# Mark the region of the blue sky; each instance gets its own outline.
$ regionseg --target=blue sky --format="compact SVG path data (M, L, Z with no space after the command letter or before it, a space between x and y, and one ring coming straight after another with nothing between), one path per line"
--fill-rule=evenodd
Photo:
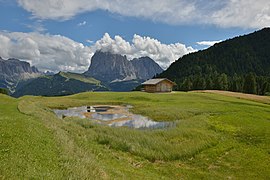
M68 37L83 44L88 45L87 40L97 41L107 32L112 36L119 35L128 41L132 40L134 34L138 34L142 36L148 36L157 39L166 44L180 42L193 47L202 48L195 42L204 41L210 41L223 40L254 31L256 28L223 28L212 25L191 24L185 25L173 25L142 19L143 18L128 17L102 10L98 10L91 12L87 12L77 15L69 20L45 20L41 20L33 18L30 12L28 12L17 4L16 1L0 1L2 7L0 13L1 30L25 32L37 31L40 25L44 29L43 33L58 34ZM86 21L86 24L79 26L79 23L82 23Z
M32 0L20 0L16 1L0 0L1 11L0 12L0 29L2 37L2 42L0 37L0 41L1 45L0 56L7 58L11 56L29 61L32 64L43 70L49 70L56 71L60 70L80 72L86 69L95 50L100 49L110 50L116 53L126 54L130 59L143 55L147 55L152 58L164 68L168 67L172 62L187 53L206 48L214 42L249 33L267 26L270 22L270 3L265 0L258 0L254 5L254 1L248 0L244 1L240 0L238 2L229 0L225 1L218 0L214 1L202 0L170 0L166 1L154 0L139 2L134 0L126 1L121 0L117 1L99 0L101 1L81 0L76 1L68 0L42 0L38 1ZM28 47L17 54L11 53L13 47ZM57 53L56 49L61 49L63 56L56 55L51 53ZM147 47L139 47L139 44L143 46L147 43ZM69 54L71 59L67 60ZM46 46L46 43L51 45Z

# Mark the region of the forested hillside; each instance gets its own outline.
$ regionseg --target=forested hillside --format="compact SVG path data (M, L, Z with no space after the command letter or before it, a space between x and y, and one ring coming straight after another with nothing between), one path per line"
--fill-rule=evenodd
M158 76L161 77L166 77L176 82L177 84L177 90L198 90L209 89L226 90L256 94L264 95L270 93L270 28L265 28L261 30L248 35L240 36L217 44L207 49L183 56L175 62L165 71Z

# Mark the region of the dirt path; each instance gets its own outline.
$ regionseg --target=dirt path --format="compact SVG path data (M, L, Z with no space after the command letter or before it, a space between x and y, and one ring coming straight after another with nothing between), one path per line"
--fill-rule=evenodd
M225 91L215 90L199 90L197 91L191 91L194 92L201 92L210 93L219 94L232 97L237 97L237 98L250 100L263 103L268 104L270 104L270 97L268 96L262 96L251 94L247 94L236 92Z

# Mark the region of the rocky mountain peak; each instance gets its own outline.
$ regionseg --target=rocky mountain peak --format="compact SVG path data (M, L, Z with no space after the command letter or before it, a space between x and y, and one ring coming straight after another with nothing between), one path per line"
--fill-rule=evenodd
M28 73L30 74L35 73L39 73L38 69L36 67L32 66L27 62L18 60L19 59L11 58L7 60L3 60L1 57L0 66L0 74L10 76L19 75L24 73Z
M143 80L151 78L155 75L164 71L160 67L155 61L148 57L137 58L130 61L126 58L128 57L118 54L115 54L108 52L97 51L92 57L91 62L89 69L85 73L85 75L93 77L102 81L108 82L123 81L138 79L143 79Z
M129 79L136 79L136 75L135 70L131 62L127 60L127 58L128 57L117 54L115 54L108 52L97 51L93 56L91 60L91 64L89 68L85 73L85 75L93 77L102 81L110 82L116 80L116 79L120 80Z
M161 73L163 70L154 60L149 57L142 57L140 58L136 58L131 61L136 70L136 74L138 78L139 79L143 79L145 80L151 78L157 74Z
M18 60L19 59L12 58L5 60L1 58L0 59L0 84L2 88L6 88L9 89L10 92L13 92L17 85L19 81L27 79L35 78L39 76L41 74L36 67L32 66L27 62Z

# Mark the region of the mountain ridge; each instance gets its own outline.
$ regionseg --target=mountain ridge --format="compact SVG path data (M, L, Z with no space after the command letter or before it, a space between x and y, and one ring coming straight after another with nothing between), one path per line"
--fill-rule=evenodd
M26 80L38 77L42 74L41 73L35 66L30 66L30 64L28 62L19 60L14 58L10 58L6 60L5 60L0 57L0 88L3 88L8 89L9 93L14 93L17 86L20 81Z
M2 81L0 80L0 88L4 88L9 89L9 94L15 97L19 97L25 95L39 95L50 96L67 95L85 91L102 91L106 90L115 91L130 91L132 90L144 81L144 79L150 78L163 70L149 57L143 57L129 61L126 56L118 54L113 54L109 52L105 52L97 51L92 58L92 62L87 71L83 74L67 72L58 72L57 74L45 73L40 73L38 69L26 62L13 58L6 60L0 59L0 78L2 76ZM11 78L9 82L6 77ZM10 83L11 79L13 83Z
M107 83L113 82L126 81L138 79L142 79L145 80L151 78L157 74L161 73L163 70L155 61L148 57L135 58L135 59L129 61L125 55L116 54L109 52L98 51L92 56L91 63L88 69L84 74L95 78Z
M136 70L136 76L140 79L146 80L153 77L154 76L162 72L163 70L155 61L147 56L144 57L136 58L135 58L131 60L131 62L135 68Z

